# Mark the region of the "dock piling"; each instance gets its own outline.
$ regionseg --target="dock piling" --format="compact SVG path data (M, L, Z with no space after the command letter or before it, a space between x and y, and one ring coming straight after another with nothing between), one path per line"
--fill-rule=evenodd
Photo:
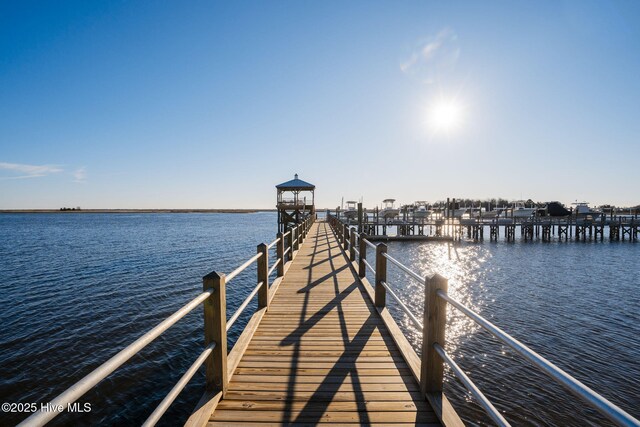
M211 355L207 357L205 361L206 377L206 387L208 391L222 391L223 398L226 393L228 384L227 363L227 343L226 320L226 275L218 273L214 271L203 278L203 290L206 291L212 290L212 294L204 302L204 316L205 346L209 346L213 341L216 344Z
M360 278L366 277L366 265L365 263L367 247L366 242L366 237L367 237L365 233L360 233L359 248L359 253L358 274Z
M349 256L351 262L355 261L355 247L356 235L356 231L354 227L353 226L350 230Z
M268 269L268 249L266 244L262 243L257 246L257 253L262 255L257 261L257 283L262 283L259 289L258 294L258 309L268 307L268 292L269 288Z
M434 348L435 342L444 348L445 344L446 312L447 301L437 296L437 292L441 290L447 294L448 288L448 280L436 273L433 277L425 279L425 290L423 328L423 339L421 361L421 366L420 385L422 394L431 393L441 393L443 389L443 375L444 365L442 360Z
M387 282L387 260L384 255L387 251L387 244L381 243L376 246L376 260L375 291L375 305L378 307L386 307L386 290L382 284L382 282Z
M277 268L277 277L284 277L284 267L285 263L284 254L284 241L283 232L278 232L277 237L278 241L276 245L276 256L280 261Z

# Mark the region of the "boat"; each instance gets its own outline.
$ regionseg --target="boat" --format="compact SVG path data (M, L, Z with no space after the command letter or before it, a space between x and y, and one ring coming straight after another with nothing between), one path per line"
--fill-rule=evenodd
M500 217L501 215L505 210L505 208L500 208L496 207L495 209L487 211L482 212L482 218L490 219L494 219Z
M452 212L453 218L462 218L465 213L467 213L467 212L469 208L465 207L461 208L458 208L453 210Z
M467 214L469 218L477 219L478 218L484 217L486 212L486 209L482 207L472 207L468 209Z
M413 215L414 219L423 219L427 217L429 213L426 206L427 203L423 201L416 201L414 205Z
M346 208L343 213L344 213L345 218L350 219L356 219L358 215L357 205L357 201L347 201L346 204Z
M536 210L536 208L527 208L524 201L515 201L512 210L512 214L513 218L527 218L531 217Z
M551 201L546 204L547 215L551 217L562 217L569 216L572 212L565 208L564 205L557 201Z
M576 218L589 218L594 219L598 218L601 214L601 212L592 210L589 206L588 202L576 202L572 204L576 206L574 210Z
M382 208L380 209L378 214L380 218L386 219L392 219L398 216L400 210L395 207L395 199L385 199L382 203Z

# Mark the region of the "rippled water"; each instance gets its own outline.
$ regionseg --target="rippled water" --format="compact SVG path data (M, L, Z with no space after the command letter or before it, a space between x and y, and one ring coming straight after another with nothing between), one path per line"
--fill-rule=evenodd
M201 277L212 270L228 272L255 253L256 244L273 240L276 229L276 216L272 213L242 214L3 214L0 218L0 402L46 402L179 308L201 291ZM455 246L444 243L396 243L389 243L389 252L423 274L437 272L449 278L451 294L633 414L640 417L640 321L640 245L627 243L463 243ZM465 318L450 309L447 350L514 425L590 425L582 420L592 418L592 425L603 425L603 421ZM202 310L194 311L80 400L93 404L91 414L58 416L51 425L88 424L113 425L140 425L203 349ZM166 425L182 424L201 395L204 383L202 372L195 377L160 423ZM422 313L424 287L390 266L389 282L416 313ZM455 380L448 379L446 389L467 423L480 425L489 424L481 409L476 406ZM255 268L235 278L228 286L228 314L232 313L255 284ZM417 348L420 338L402 312L391 306L394 315ZM229 338L232 345L255 306L232 328ZM0 425L13 425L25 416L0 413Z
M276 230L276 216L270 213L236 214L44 214L0 215L0 383L0 402L47 402L179 308L202 291L201 277L212 270L229 272L255 253L257 243L273 241ZM197 309L79 400L93 404L92 413L82 415L61 414L50 425L88 424L99 425L140 425L203 349L202 309ZM185 420L202 394L204 381L202 373L195 377L163 419L164 425L175 425L177 420ZM229 314L234 311L255 284L255 267L230 282L227 292ZM255 306L249 305L247 312L230 331L229 342L233 343ZM0 425L12 425L22 419L24 415L0 413Z
M471 308L636 417L640 417L640 254L640 245L627 242L567 243L552 242L480 243L464 242L460 244L389 242L388 252L397 259L404 260L423 276L437 272L449 279L449 294ZM512 424L543 426L601 426L607 422L507 347L503 345L454 308L448 307L447 351ZM480 407L476 405L460 383L449 372L445 391L469 425L492 425ZM393 267L389 267L389 283L420 318L423 312L424 286ZM391 302L393 316L398 320L418 351L422 338L403 311Z

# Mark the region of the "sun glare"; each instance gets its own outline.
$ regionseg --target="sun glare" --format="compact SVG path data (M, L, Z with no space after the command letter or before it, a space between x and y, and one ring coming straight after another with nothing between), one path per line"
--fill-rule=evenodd
M428 123L433 131L438 132L451 133L460 127L462 120L463 112L459 103L454 100L447 100L441 99L432 105L428 113Z

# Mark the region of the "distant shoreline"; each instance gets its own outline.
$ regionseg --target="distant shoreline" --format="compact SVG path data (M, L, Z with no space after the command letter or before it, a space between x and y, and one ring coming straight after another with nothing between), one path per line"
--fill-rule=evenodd
M0 210L0 214L5 213L57 213L61 214L78 213L80 214L85 213L246 213L269 212L275 212L277 209L92 209L70 210L48 209L16 209L12 210Z

